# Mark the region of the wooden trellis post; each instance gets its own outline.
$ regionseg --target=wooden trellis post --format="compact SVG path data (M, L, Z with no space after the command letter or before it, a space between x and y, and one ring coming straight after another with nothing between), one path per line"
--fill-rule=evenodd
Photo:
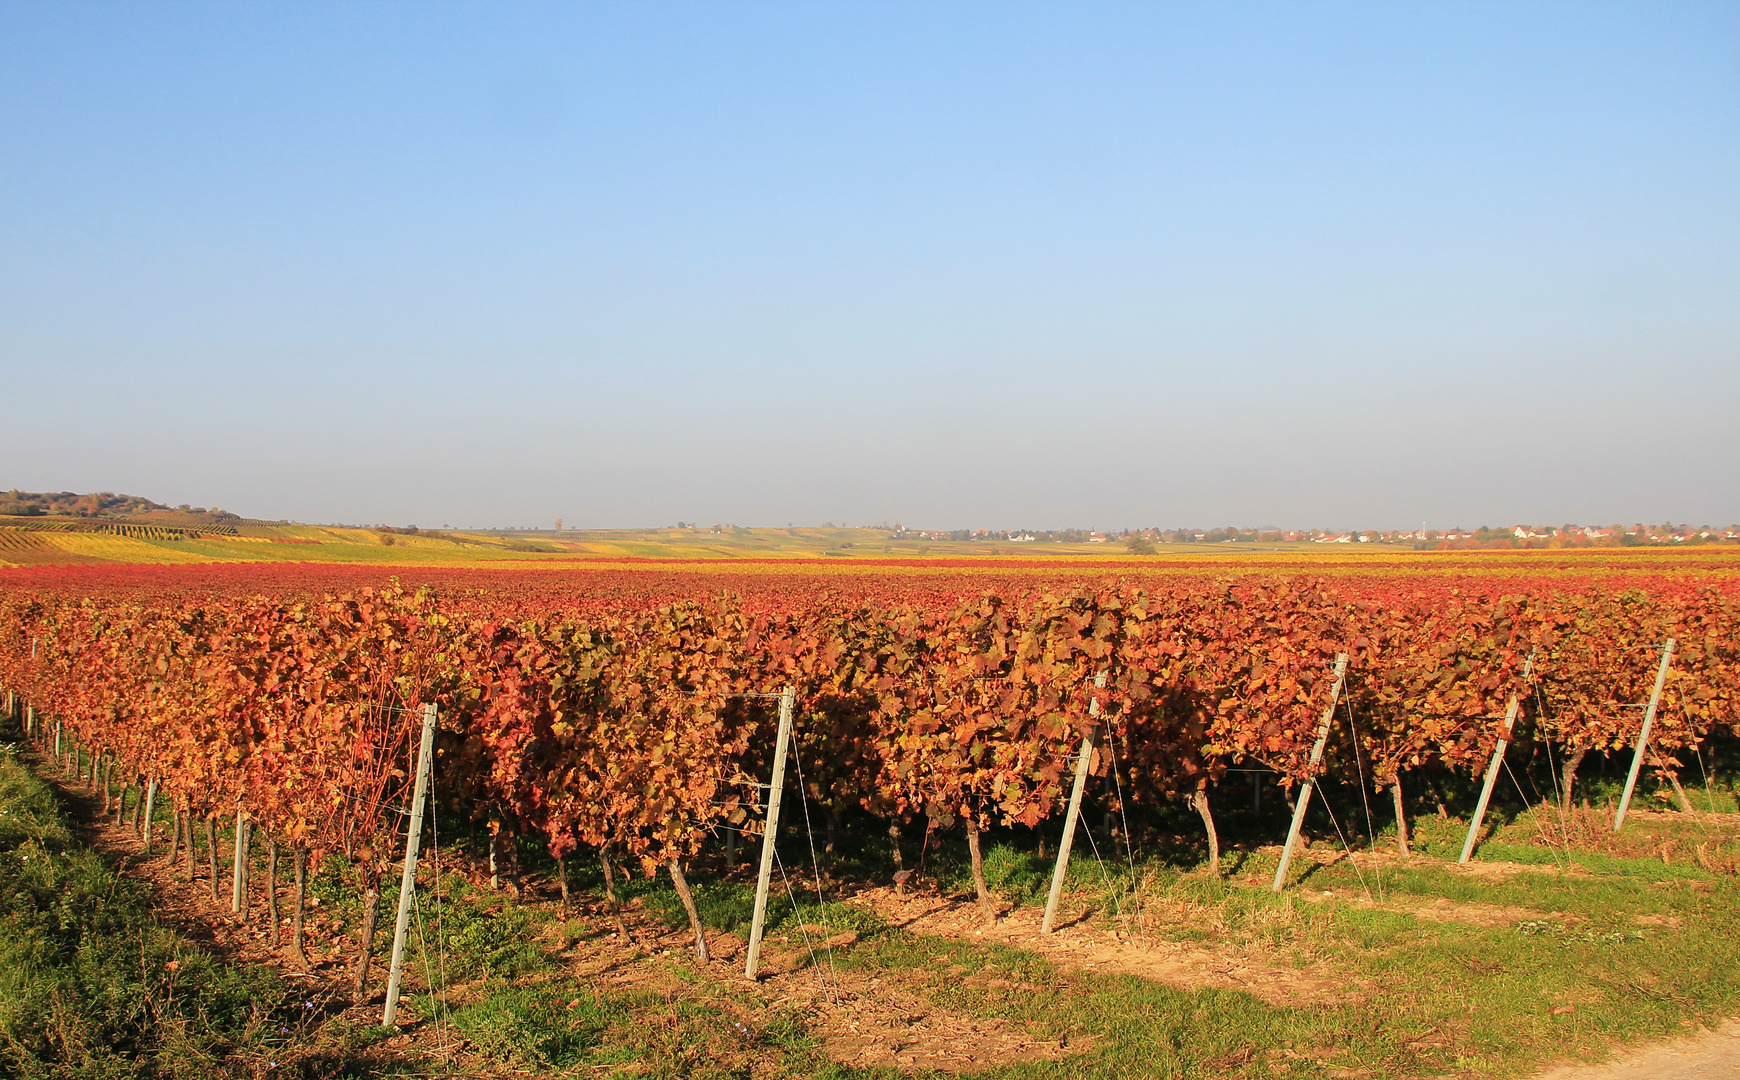
M1302 784L1272 888L1272 892L1279 892L1283 888L1295 845L1308 807L1313 788L1315 771L1321 760L1343 685L1348 659L1348 653L1337 653L1334 670L1335 679L1330 700L1323 714L1315 742L1309 757L1308 772Z
M1501 735L1497 742L1458 862L1464 865L1470 861L1478 836L1508 745L1519 709L1519 698L1513 691L1508 702ZM1531 649L1523 674L1525 682L1531 678L1534 653Z
M1620 831L1641 769L1668 670L1670 666L1676 641L1670 637L1665 644L1653 690L1639 735L1624 791L1615 816L1613 830Z
M793 721L794 689L788 686L780 695L779 718L765 827L746 966L746 977L753 981L757 976L762 938L765 927L766 909L771 880L789 738Z
M1068 805L1056 862L1041 927L1041 934L1051 934L1068 867L1074 834L1077 826L1086 780L1091 768L1091 760L1097 744L1098 724L1094 722L1084 736L1077 761L1071 797ZM1096 694L1090 697L1089 718L1097 720L1101 712L1099 698ZM1095 675L1094 690L1103 689L1107 674L1102 671Z
M417 761L412 805L408 825L405 860L402 875L382 1026L390 1027L394 1024L403 970L403 962L414 890L421 829L432 766L430 760L437 723L437 706L428 702L423 709L423 725Z

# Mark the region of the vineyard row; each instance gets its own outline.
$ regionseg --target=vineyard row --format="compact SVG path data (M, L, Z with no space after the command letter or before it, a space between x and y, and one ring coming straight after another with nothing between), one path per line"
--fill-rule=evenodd
M774 744L772 693L793 692L794 762L805 797L833 816L854 807L896 822L923 814L935 828L964 827L980 894L979 833L993 825L1038 826L1063 808L1082 746L1087 774L1114 777L1121 799L1193 806L1213 837L1212 795L1229 770L1257 761L1293 786L1330 771L1399 795L1409 772L1428 764L1478 774L1511 723L1559 749L1568 787L1584 754L1617 749L1636 737L1667 638L1677 646L1660 687L1652 766L1669 779L1714 729L1736 724L1738 602L1714 590L1661 592L1560 589L1520 595L1359 590L1304 579L984 597L947 607L895 595L749 612L729 597L618 611L551 604L506 615L395 586L332 596L130 598L16 591L0 596L0 682L39 740L109 786L137 787L174 805L177 837L232 817L294 852L298 956L304 868L335 852L353 861L365 890L365 939L371 930L382 877L394 860L425 705L436 705L435 790L445 807L499 834L538 837L560 864L583 846L614 867L666 868L700 932L682 867L720 829L756 834ZM1320 727L1334 684L1358 734L1322 756ZM1339 653L1348 654L1345 679L1333 677Z

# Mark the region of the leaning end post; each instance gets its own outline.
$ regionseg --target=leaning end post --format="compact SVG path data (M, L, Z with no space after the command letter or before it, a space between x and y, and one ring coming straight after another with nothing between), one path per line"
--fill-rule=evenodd
M423 723L407 835L385 1005L382 1024L388 1028L394 1024L399 999L405 949L414 890L421 829L432 766L430 760L437 723L437 706L431 702L423 706Z
M1321 760L1335 712L1343 686L1348 659L1348 653L1337 653L1334 670L1335 679L1330 700L1322 716L1316 739L1309 757L1307 774L1302 784L1272 887L1274 893L1282 890L1294 850L1312 794L1315 771Z
M1620 832L1639 775L1642 764L1675 646L1675 639L1669 638L1665 645L1651 697L1648 704L1624 790L1613 824L1613 832Z
M754 980L757 976L776 841L788 743L793 721L794 690L788 686L780 695L778 727L755 902L745 971L747 979Z
M1098 724L1093 722L1084 736L1077 761L1071 797L1068 805L1056 862L1041 927L1041 934L1051 934L1068 867L1070 855L1087 777L1091 769L1091 760L1096 748ZM1089 712L1090 720L1097 720L1102 711L1097 693L1090 697ZM1095 676L1094 687L1096 691L1103 689L1106 679L1106 671L1101 671Z
M1513 691L1509 699L1501 733L1496 743L1495 748L1458 862L1466 865L1471 859L1483 821L1508 745L1519 709L1519 698ZM1532 649L1523 673L1525 682L1531 678L1534 653Z

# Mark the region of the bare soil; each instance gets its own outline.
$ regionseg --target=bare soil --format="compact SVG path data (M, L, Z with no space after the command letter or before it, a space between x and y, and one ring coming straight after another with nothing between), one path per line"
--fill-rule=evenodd
M1550 865L1540 865L1498 861L1475 861L1467 864L1445 863L1438 867L1449 872L1483 880L1503 880L1520 873L1558 873L1574 877L1588 877L1593 875L1575 864L1564 865L1556 869Z
M803 1009L810 1018L809 1029L823 1039L830 1058L851 1066L962 1072L1015 1063L1057 1059L1092 1048L1088 1039L1046 1039L995 1019L975 1017L939 1008L913 987L890 975L873 976L857 973L817 972L802 970L768 988L785 990L781 1002Z
M1481 902L1453 900L1440 897L1425 903L1388 905L1393 910L1404 911L1418 918L1436 922L1452 922L1485 927L1497 927L1514 926L1521 922L1548 917L1566 918L1558 913L1544 913L1523 907L1490 904Z
M1535 1080L1733 1080L1740 1075L1740 1018L1732 1018L1718 1029L1700 1031L1683 1038L1641 1048L1628 1049L1610 1061L1597 1064L1569 1064L1558 1066L1538 1075Z

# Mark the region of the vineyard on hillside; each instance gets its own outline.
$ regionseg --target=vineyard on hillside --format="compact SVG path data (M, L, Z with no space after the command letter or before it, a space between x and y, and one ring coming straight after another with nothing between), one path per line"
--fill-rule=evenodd
M1714 586L1608 589L1570 581L1493 581L1486 590L1426 579L1190 579L1139 587L1101 582L1047 592L932 579L838 593L597 596L369 587L325 594L290 584L268 593L13 588L0 595L0 683L38 741L104 790L136 788L172 802L191 874L196 825L214 857L217 822L244 820L292 858L297 883L291 947L300 957L304 871L335 852L352 862L367 893L366 943L383 875L398 858L422 707L438 708L434 787L444 808L499 835L536 838L559 861L577 853L672 875L702 939L682 868L723 829L755 833L774 737L766 695L794 691L798 766L806 796L834 818L847 810L965 830L975 861L983 829L1043 823L1063 808L1074 754L1097 724L1105 733L1087 766L1133 803L1189 805L1212 837L1215 795L1231 769L1258 762L1290 787L1326 769L1397 795L1423 767L1472 774L1485 767L1513 700L1526 727L1560 756L1566 798L1583 754L1620 749L1635 740L1665 641L1676 641L1655 724L1651 770L1671 780L1717 729L1733 730L1740 679L1740 601ZM1349 654L1344 700L1358 737L1313 767L1311 753L1337 653Z

